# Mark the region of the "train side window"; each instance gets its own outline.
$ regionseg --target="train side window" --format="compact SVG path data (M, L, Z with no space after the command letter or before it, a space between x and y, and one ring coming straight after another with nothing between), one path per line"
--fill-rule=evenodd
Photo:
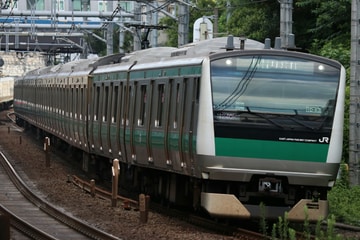
M103 121L106 122L107 122L108 116L109 100L109 86L105 86L104 93L105 93L104 97L104 101L102 102L104 102L103 109L104 109L103 116Z
M70 105L70 117L73 118L75 114L76 110L76 106L75 91L74 87L71 87L71 101L72 101Z
M164 109L165 93L165 85L163 84L159 84L158 87L157 105L157 113L155 123L155 127L161 127L162 125L163 113Z
M123 125L124 123L127 127L129 123L129 116L130 108L129 104L130 106L130 101L128 100L126 100L127 104L127 109L124 110L126 115L124 120L123 123ZM125 98L129 99L133 97L132 94L132 88L131 86L127 87L125 85L124 90L125 91L124 98ZM128 91L128 95L126 95L126 91Z
M85 110L87 107L86 103L85 105L84 96L84 87L80 85L79 88L79 120L82 120L85 115Z
M176 129L178 124L178 118L179 114L178 114L180 102L180 85L178 82L176 85L176 96L175 94L176 98L175 111L175 116L173 126L174 129Z
M119 86L115 86L113 89L113 105L112 103L113 109L113 117L112 122L115 123L117 122L118 106L119 90Z
M70 113L72 108L71 106L72 102L71 104L72 99L71 92L71 86L67 86L66 91L66 97L67 101L66 110L66 116L69 117L70 117Z
M79 114L81 106L80 101L80 95L79 86L77 86L75 90L76 107L75 115L75 119L78 119L79 118Z
M138 123L139 126L143 126L145 121L144 122L146 115L146 106L147 96L146 92L147 90L147 86L145 85L141 85L140 91L140 112L139 116Z
M100 87L98 86L96 87L95 98L95 106L94 121L97 121L98 119L99 112L100 96Z
M62 105L61 107L62 111L62 115L66 116L65 115L65 110L66 102L66 98L65 93L66 95L65 89L66 91L65 86L62 86L61 92L63 93L61 94L62 100Z
M57 90L57 113L60 114L61 114L61 89L60 85L58 85Z

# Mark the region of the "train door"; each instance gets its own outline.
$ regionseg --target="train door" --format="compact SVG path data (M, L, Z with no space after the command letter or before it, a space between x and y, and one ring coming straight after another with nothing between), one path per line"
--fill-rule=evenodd
M166 141L166 133L168 126L169 104L170 88L168 79L162 79L164 80L154 81L152 83L153 92L152 97L152 102L151 113L152 111L151 120L151 124L149 130L149 139L150 152L152 156L152 159L150 159L150 164L152 161L154 165L161 168L166 168L168 159L166 148L167 148Z
M123 84L118 81L111 83L111 103L110 116L111 116L109 120L110 122L108 131L109 133L109 140L111 148L111 152L114 157L114 158L118 158L121 156L121 152L119 138L119 129L120 123L119 119L120 119L121 106L120 102L121 98L121 91L122 85Z
M79 100L80 91L79 90L79 84L78 84L74 87L73 91L73 95L74 103L73 102L74 108L73 114L74 128L74 134L73 132L74 141L73 139L75 146L79 146L80 140L80 136L79 132L80 132L79 126L80 128L79 113L80 109Z
M80 137L79 135L80 140L80 144L83 149L87 149L88 148L88 144L87 125L88 114L87 112L88 102L87 82L87 78L85 78L84 85L81 85L79 89L79 116L78 116L80 124L79 127L79 131Z
M89 120L90 122L89 130L90 138L90 145L91 151L98 152L100 149L101 144L99 139L100 133L100 128L99 124L100 120L100 101L101 85L96 82L93 83L91 94L91 104Z
M63 84L62 84L59 79L58 90L58 107L59 105L58 113L59 131L59 135L62 139L64 132L64 126L63 121L64 121L63 117L64 107L65 102L63 94L64 94L64 88Z
M72 83L70 84L69 85L69 119L69 131L68 135L69 137L69 141L72 143L70 144L74 144L75 140L76 123L75 119L76 105L75 92L76 86ZM72 81L70 82L73 82L73 79L71 79Z
M120 100L122 108L120 110L120 114L121 120L120 118L119 135L119 141L120 155L124 162L130 162L130 159L127 158L126 146L125 141L125 136L126 130L128 123L128 106L127 106L130 93L129 93L131 88L124 82L125 83L119 86L122 86L120 90L121 93Z
M99 121L100 129L100 137L99 135L101 147L99 148L106 154L108 154L110 149L111 149L109 132L110 128L111 118L110 120L111 106L111 95L112 91L111 90L112 84L108 83L110 82L107 82L103 83L101 88L102 90L100 95L101 103L101 114L102 118L100 122Z
M126 157L127 161L130 162L136 163L137 162L136 153L134 150L134 145L133 147L134 141L134 126L135 116L134 118L135 113L134 109L136 104L136 95L137 91L136 90L138 86L138 82L136 81L130 81L129 83L124 90L126 91L125 97L127 102L125 105L126 107L124 113L124 123L122 131L122 135Z
M65 138L65 116L66 100L65 93L66 87L65 83L62 83L60 86L60 114L59 114L61 126L60 129L60 136L61 138Z
M69 79L67 79L68 83L66 87L66 101L65 122L65 133L66 141L69 142L71 141L72 123L71 119L72 109L72 100L71 91L71 87Z
M148 135L149 137L149 127L150 121L148 116L150 115L148 110L150 106L149 102L151 93L151 89L149 81L141 81L136 88L137 93L136 94L136 99L134 103L134 125L131 138L132 153L136 155L136 162L143 164L148 164L148 162L152 160L152 154L150 153L149 146Z
M198 99L199 95L198 90L199 77L190 77L188 78L174 79L172 92L173 94L171 100L174 107L172 110L170 117L170 124L168 134L168 150L172 165L175 170L184 172L186 174L191 174L191 170L193 163L194 145L195 147L195 129L194 129L197 116Z

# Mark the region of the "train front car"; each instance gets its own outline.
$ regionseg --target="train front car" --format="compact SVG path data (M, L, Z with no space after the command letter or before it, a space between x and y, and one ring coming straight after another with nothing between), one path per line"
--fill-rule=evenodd
M211 55L208 69L203 71L203 78L201 84L199 122L197 135L198 171L204 181L201 197L201 204L211 215L219 217L259 217L265 214L268 218L283 216L286 210L289 220L302 220L308 215L309 220L316 220L327 215L327 191L334 185L338 171L342 150L345 79L345 70L338 62L312 55L294 52L275 50L246 50L242 51L231 51Z

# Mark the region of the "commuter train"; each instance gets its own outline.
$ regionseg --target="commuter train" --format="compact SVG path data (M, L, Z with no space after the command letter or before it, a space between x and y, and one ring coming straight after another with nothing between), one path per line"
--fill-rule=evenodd
M327 191L335 184L342 153L345 84L345 70L341 64L332 60L304 53L279 49L270 49L268 45L249 39L245 40L229 36L192 43L179 48L163 47L147 49L126 54L118 54L90 60L81 60L31 71L14 82L14 108L18 122L38 130L53 139L66 144L79 153L83 170L111 179L112 160L118 159L120 164L120 187L130 187L168 204L177 204L204 210L214 218L256 218L261 216L277 218L287 212L289 220L315 220L328 214Z

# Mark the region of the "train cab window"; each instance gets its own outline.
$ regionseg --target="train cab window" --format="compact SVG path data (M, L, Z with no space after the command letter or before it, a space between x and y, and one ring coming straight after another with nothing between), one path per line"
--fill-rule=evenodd
M157 113L155 123L155 127L161 127L162 125L163 113L164 109L165 93L165 85L163 84L159 84L158 86L157 107Z
M146 103L147 99L146 88L147 87L146 85L142 85L140 89L140 112L139 116L138 123L139 126L143 126L145 121L144 122L146 115Z

